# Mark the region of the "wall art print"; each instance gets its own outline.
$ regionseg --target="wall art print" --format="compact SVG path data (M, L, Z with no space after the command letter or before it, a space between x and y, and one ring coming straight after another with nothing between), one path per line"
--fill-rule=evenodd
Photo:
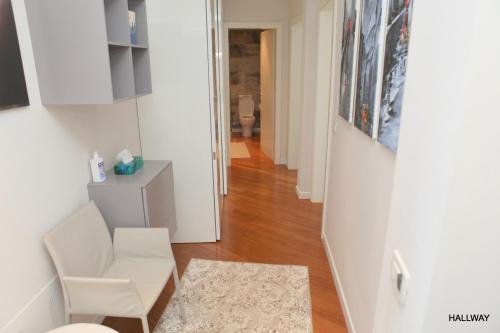
M16 107L29 105L29 101L21 56L13 12L11 0L0 0L0 91L0 110Z
M354 54L356 38L356 19L357 15L356 10L356 0L345 0L344 7L343 33L342 38L342 50L340 82L340 96L339 115L349 122L351 119L352 106L351 104L353 91L354 69Z
M413 0L389 0L388 5L388 16L384 64L382 88L382 95L378 134L378 141L382 144L386 146L392 151L396 152L398 145L401 116L406 74L408 50L409 43Z
M382 10L383 0L363 0L360 27L359 50L356 89L356 98L354 116L354 122L355 126L371 137L373 136L375 111L378 101L376 96L378 83L379 51L380 51L379 40L382 23Z

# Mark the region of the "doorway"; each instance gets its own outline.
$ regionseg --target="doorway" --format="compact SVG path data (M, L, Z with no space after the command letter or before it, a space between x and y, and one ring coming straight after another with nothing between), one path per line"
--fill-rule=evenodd
M226 123L224 139L228 148L225 155L227 165L231 166L233 158L247 158L252 149L248 149L247 144L257 145L260 151L275 164L279 164L282 160L281 144L279 136L282 131L280 124L282 117L282 66L281 62L282 48L282 29L281 24L273 23L226 23L224 29L224 44L226 57L224 58L225 80L224 94L225 104L229 106L226 110L225 117Z
M209 69L210 105L211 136L212 156L213 183L216 239L221 240L221 233L222 215L224 200L224 194L227 193L227 173L224 156L224 152L227 148L223 139L222 131L224 128L224 120L223 111L225 107L222 96L221 89L223 82L221 55L221 33L222 11L221 0L210 0L206 2L207 18L207 44L209 52L207 53Z
M276 105L275 101L276 89L275 79L276 75L276 33L275 29L228 29L229 57L229 75L230 117L229 122L231 134L230 153L230 159L250 158L250 153L246 144L255 144L263 154L272 161L274 161L275 127L275 119Z

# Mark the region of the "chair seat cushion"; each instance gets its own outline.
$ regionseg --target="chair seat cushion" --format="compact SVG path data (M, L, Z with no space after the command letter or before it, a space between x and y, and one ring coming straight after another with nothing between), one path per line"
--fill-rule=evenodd
M133 258L129 259L121 259L115 260L103 275L104 278L132 279L137 288L146 310L149 312L155 303L165 286L175 266L175 261L167 259L148 259Z

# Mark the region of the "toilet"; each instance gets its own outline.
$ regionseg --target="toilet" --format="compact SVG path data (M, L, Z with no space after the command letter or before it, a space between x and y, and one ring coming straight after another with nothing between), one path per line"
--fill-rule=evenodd
M252 95L239 95L239 118L243 137L252 137L252 133L253 127L255 123L254 109L255 105Z

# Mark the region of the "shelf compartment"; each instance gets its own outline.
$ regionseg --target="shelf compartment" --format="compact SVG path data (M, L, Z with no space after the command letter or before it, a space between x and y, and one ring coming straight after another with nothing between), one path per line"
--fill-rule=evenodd
M135 96L133 64L131 48L109 45L109 52L113 91L113 97L115 101L126 99Z
M133 65L134 71L135 93L138 96L140 96L152 93L151 73L150 68L150 63L149 50L140 48L133 48L132 51Z
M134 11L136 15L136 18L137 40L136 44L139 46L148 47L147 19L146 9L146 5L144 0L128 0L128 10Z
M149 70L149 58L135 51L133 60L133 50L147 51L147 28L146 7L143 0L98 0L94 1L76 0L63 1L59 0L24 0L33 47L33 52L40 89L40 96L43 105L99 105L110 104L136 96L135 82L137 82L137 94L147 94L151 89L151 82L144 82L152 74L144 71ZM129 6L135 11L138 24L138 45L131 46L129 22Z
M128 20L128 7L127 0L104 0L105 13L106 19L107 36L109 44L126 44L130 45L130 36Z

